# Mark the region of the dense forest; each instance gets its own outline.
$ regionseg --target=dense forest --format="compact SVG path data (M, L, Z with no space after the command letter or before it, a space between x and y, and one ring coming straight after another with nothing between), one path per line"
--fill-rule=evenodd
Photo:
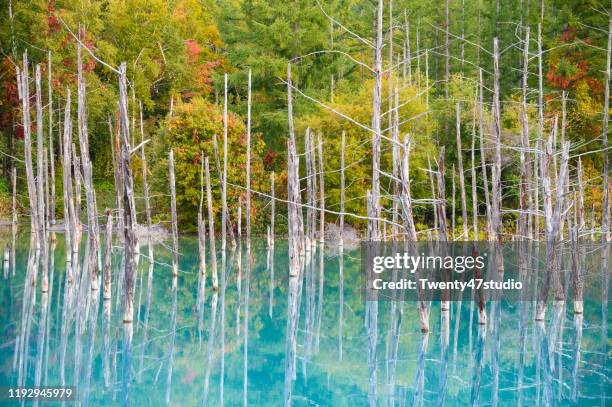
M282 2L275 0L195 0L23 1L1 0L0 147L2 158L0 193L2 217L10 218L12 167L17 169L17 207L27 217L28 199L24 168L23 123L16 75L24 50L33 66L40 64L44 86L45 148L55 138L50 154L56 161L55 194L62 196L60 144L67 89L77 94L77 35L84 46L82 72L86 86L89 147L99 210L114 206L112 143L118 120L118 82L111 68L126 62L132 146L146 142L153 221L169 222L168 151L174 149L180 231L195 230L200 199L201 154L213 157L216 134L220 141L224 133L224 102L227 97L228 176L227 205L235 218L240 197L244 203L247 112L247 74L252 71L251 187L255 193L251 213L255 232L264 233L269 214L270 173L275 172L277 197L287 199L287 63L292 64L293 112L299 152L303 150L307 129L322 140L322 167L326 210L340 211L341 155L346 163L346 213L360 214L345 221L364 231L373 162L370 127L376 116L383 141L378 165L383 173L391 174L397 158L390 142L394 132L411 137L410 182L416 231L431 229L439 216L428 200L435 193L430 169L440 163L440 153L445 151L446 211L450 228L467 224L466 216L480 224L488 212L487 166L494 167L494 134L501 140L501 221L513 233L521 202L521 139L526 138L526 150L537 149L554 131L559 156L563 141L569 141L572 177L579 166L585 206L592 214L591 227L598 228L605 216L603 178L607 156L607 85L610 61L609 30L611 6L607 0L502 1L448 0L444 2L388 0L381 11L374 0L301 0ZM391 219L393 176L380 179L382 216ZM132 162L136 195L143 195L140 154L134 154ZM213 189L215 215L220 212L220 189ZM280 229L286 226L284 205L278 205ZM376 90L381 91L378 115L372 102ZM60 219L63 207L59 198L54 209ZM219 178L211 157L213 185ZM144 202L140 198L136 203L140 215ZM475 165L479 175L469 176Z

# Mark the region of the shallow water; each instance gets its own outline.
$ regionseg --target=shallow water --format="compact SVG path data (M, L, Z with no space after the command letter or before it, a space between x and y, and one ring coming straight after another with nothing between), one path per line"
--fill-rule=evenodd
M148 259L140 258L135 290L135 315L131 331L122 321L121 288L117 295L122 250L118 246L113 253L113 301L103 302L100 290L93 296L86 279L80 284L67 285L65 248L62 234L51 251L51 286L48 294L40 294L40 278L33 292L25 285L29 246L27 233L18 233L15 242L15 274L10 264L0 292L0 385L76 385L79 405L212 405L282 406L289 394L294 405L354 406L371 405L603 405L610 404L610 368L608 360L608 301L586 300L584 317L574 317L570 303L556 311L550 306L545 324L533 323L534 303L488 303L489 323L486 328L478 327L470 301L453 302L448 330L443 329L438 303L432 303L429 334L421 334L415 303L367 302L363 298L359 250L346 250L341 258L336 248L317 249L293 290L289 290L286 241L278 241L272 254L259 239L253 243L249 276L245 247L218 256L220 290L216 295L211 288L209 257L208 276L204 288L198 272L197 238L180 239L180 269L176 289L172 285L169 249L161 245L154 246L155 264L150 272ZM295 344L287 334L289 294L297 301ZM13 245L10 230L0 232L1 247ZM81 258L87 250L82 244Z

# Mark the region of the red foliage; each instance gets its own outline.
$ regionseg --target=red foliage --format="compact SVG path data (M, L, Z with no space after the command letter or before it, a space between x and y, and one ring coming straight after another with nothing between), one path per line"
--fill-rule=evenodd
M578 37L577 29L569 25L562 33L559 38L559 43L566 45L560 48L560 52L550 57L549 62L549 71L545 74L549 84L562 90L574 89L579 82L584 80L594 92L598 92L601 87L601 85L597 79L589 75L589 70L588 55L578 46L574 44ZM582 40L587 44L591 42L590 38Z
M58 18L55 15L55 2L56 1L52 0L48 2L47 9L48 17L47 15L48 35L50 36L57 33L61 28Z
M268 150L263 158L263 162L265 166L269 168L273 166L278 155L277 153L270 149L268 149Z

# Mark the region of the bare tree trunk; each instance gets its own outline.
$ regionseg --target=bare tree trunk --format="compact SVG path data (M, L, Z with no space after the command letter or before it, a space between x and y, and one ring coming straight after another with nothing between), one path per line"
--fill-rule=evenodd
M440 241L444 242L448 241L447 231L446 216L446 209L445 186L444 172L445 164L444 149L442 146L437 164L438 165L437 178L438 195L437 200L438 202L437 207L439 227L438 228Z
M480 151L482 171L484 192L485 197L487 225L487 233L490 240L492 233L491 205L489 191L488 175L484 145L484 106L483 83L482 69L479 69L479 131Z
M340 237L339 244L342 248L344 244L344 222L345 200L345 132L343 129L341 140L341 166L340 173L341 171L340 180L340 210L339 221Z
M12 221L13 225L16 225L18 220L17 214L16 203L16 193L17 195L16 182L17 176L16 167L13 166L12 171Z
M88 238L91 244L88 261L89 263L92 281L92 289L98 290L97 280L96 258L100 246L99 241L97 212L94 191L92 166L89 153L86 96L86 89L82 69L81 46L77 46L77 64L78 96L78 130L83 176L85 187L88 223Z
M319 175L319 187L320 191L319 208L320 208L319 213L320 217L319 224L320 231L319 232L319 242L324 244L325 224L325 203L324 180L324 170L323 147L323 138L321 133L318 133L318 141Z
M223 187L224 178L221 165L218 143L216 134L213 134L213 153L214 151L215 164L218 176L219 188L222 189ZM233 229L231 223L231 217L226 206L225 211L225 216L226 232L229 232L230 239L233 243L234 237Z
M300 256L304 253L303 226L300 204L299 167L299 162L297 157L293 119L292 91L291 78L291 64L289 63L287 68L288 116L289 133L288 148L287 175L288 197L288 227L289 249L289 277L297 277L301 266L301 260ZM382 19L382 11L379 11L380 19Z
M404 81L403 85L406 85L405 77L406 69L406 64L408 71L408 83L412 85L412 65L411 58L410 35L410 28L409 21L407 15L406 9L404 9L405 31L406 41L405 39L404 60Z
M103 293L103 297L105 301L110 301L111 297L111 276L112 248L113 232L112 209L106 209L106 230L105 261L104 278Z
M463 229L461 238L465 241L468 240L469 234L468 226L467 203L465 181L463 164L462 151L461 137L460 118L460 106L458 102L456 105L456 126L457 148L457 152L459 171L459 178L462 206L462 223Z
M246 225L247 253L250 249L251 245L251 179L251 108L251 69L249 69L248 76L248 85L247 108L247 146L246 169ZM247 258L247 263L251 260Z
M529 42L530 28L528 25L526 28L525 40L523 50L523 67L522 90L521 134L520 170L521 171L520 190L519 236L521 240L526 238L528 234L527 228L528 224L527 190L529 183L529 176L530 166L526 157L526 152L529 146L529 134L527 108L528 67L529 55Z
M479 240L478 237L478 207L477 186L476 163L475 153L476 145L476 101L475 99L473 109L472 132L471 155L471 180L472 194L473 238L475 242Z
M115 191L115 197L117 214L116 214L119 233L123 233L124 229L122 195L123 197L123 185L120 158L120 137L119 139L120 124L117 122L117 131L114 132L110 116L108 119L108 123L111 145L111 149L113 164L114 181Z
M270 176L271 188L271 203L270 226L270 241L269 246L270 248L274 246L275 234L275 175L273 171Z
M493 49L494 81L493 104L493 128L494 132L493 137L495 145L495 159L492 183L492 219L494 236L495 240L500 241L502 229L501 208L502 191L501 180L501 117L500 94L500 87L499 82L500 78L499 69L499 50L498 39L494 37Z
M578 200L575 201L576 206L575 210L577 213L577 227L578 225L577 233L579 238L580 233L584 231L586 227L585 218L584 194L583 175L583 171L582 164L580 156L578 160L577 171L578 197Z
M51 53L49 50L48 55L48 117L49 139L49 153L50 175L50 191L51 195L50 206L50 224L55 226L56 220L55 214L56 204L55 175L55 155L53 129L53 106L51 62ZM51 239L54 240L54 232Z
M538 127L538 143L544 143L544 103L543 80L543 73L542 62L543 58L542 45L542 26L540 22L538 25L538 36L537 40L538 44ZM535 235L537 239L539 235L540 223L538 213L540 204L537 200L538 197L536 195L536 204L537 206L535 212ZM543 16L544 4L542 0L542 20ZM540 167L540 172L542 161L538 164ZM538 180L536 176L536 183Z
M396 85L394 98L393 119L393 125L392 138L393 142L392 151L392 190L393 194L392 211L392 219L393 223L392 228L392 240L395 241L398 239L398 209L399 201L398 203L400 185L398 181L399 177L400 150L399 133L399 92Z
M610 189L609 174L610 170L609 165L608 137L607 137L609 122L609 109L610 87L611 65L612 43L612 12L609 12L609 25L606 66L606 78L603 115L602 138L604 154L603 177L604 194L603 205L603 209L602 230L603 234L602 239L605 243L612 241L612 235L610 232ZM610 5L612 10L612 0Z
M149 264L153 264L154 260L153 245L151 237L152 231L152 220L151 215L149 189L147 175L148 170L145 149L145 144L141 144L140 151L142 168L143 188L145 211L147 226L148 252ZM142 109L142 103L140 102L139 108L140 124L141 142L144 143L144 129Z
M450 0L446 0L445 5L445 27L444 25L445 33L445 43L444 47L445 59L445 99L448 100L449 98L449 90L450 70L450 61L449 38L449 12Z
M172 275L175 279L178 275L178 229L176 195L175 177L174 170L174 156L172 148L169 154L169 178L171 198L171 207L172 229L173 244L172 267Z
M380 156L381 118L382 80L382 67L383 29L383 0L378 0L377 25L377 30L375 72L376 75L373 96L373 109L372 126L374 133L372 141L372 198L374 219L368 219L370 225L368 229L370 233L368 240L375 241L380 239L379 220L381 211L380 204Z
M23 55L23 71L21 74L17 68L17 77L20 82L20 95L22 103L22 108L24 139L24 157L30 207L31 225L31 234L36 237L39 233L37 200L35 180L32 161L32 146L31 139L29 89L29 73L27 54L27 50ZM39 247L39 242L36 246Z
M208 217L209 227L210 251L211 258L212 278L213 289L216 293L219 287L218 284L217 261L216 252L216 247L214 227L214 220L212 200L212 195L210 178L209 163L208 157L205 157L205 164L206 180L207 196Z
M74 251L78 246L76 234L76 227L72 175L72 167L71 163L72 155L71 151L72 139L72 124L70 111L71 101L70 89L66 88L66 103L64 113L63 156L63 192L64 226L66 242L67 262L72 262L71 250L74 254ZM72 265L67 268L67 279L70 284L73 279L72 273Z
M228 107L227 92L228 92L227 85L227 73L224 76L224 105L223 122L224 126L223 153L223 174L221 194L222 204L222 239L221 248L223 252L226 248L227 228L226 220L227 222L227 182L226 184L227 176L227 152L228 120L227 105Z
M134 283L136 269L135 262L135 247L137 243L135 231L136 221L136 213L134 201L134 197L133 182L131 170L129 127L126 69L126 64L122 63L119 68L119 103L121 138L121 166L123 178L124 233L124 247L125 255L124 282L125 286L124 313L123 319L125 323L132 323L133 317Z
M205 282L206 276L206 229L205 222L203 218L204 185L204 165L205 159L204 154L202 151L200 163L201 164L200 181L200 199L198 211L198 236L199 258L199 262L200 274Z
M404 222L404 226L408 241L416 242L417 240L416 228L414 222L412 208L412 204L410 188L409 167L410 142L407 136L404 141L401 153L400 165L401 189L400 199L402 206L402 215ZM341 209L342 213L345 210Z
M428 172L430 184L431 196L433 201L434 217L434 232L437 239L439 233L439 229L438 208L439 204L436 197L437 197L434 180L434 173L433 173L429 157L428 155Z
M37 184L36 182L37 191L36 195L38 200L38 236L39 244L41 247L46 245L46 225L44 189L44 150L43 117L42 95L41 88L41 76L40 65L36 65L36 100L37 122L37 150L36 154L37 158Z

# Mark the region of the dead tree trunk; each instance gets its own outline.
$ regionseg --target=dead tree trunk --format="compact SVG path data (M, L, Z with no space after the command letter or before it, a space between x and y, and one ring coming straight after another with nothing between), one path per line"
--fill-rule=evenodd
M13 225L16 225L18 220L17 214L16 203L16 191L17 193L16 184L16 178L17 180L16 171L16 167L13 167L12 170L12 221Z
M484 144L484 109L483 80L482 69L479 69L479 141L483 182L486 209L487 229L487 233L489 240L492 235L491 204L490 199L488 177Z
M468 240L469 234L468 225L467 204L467 200L465 182L462 153L461 135L460 120L460 105L458 102L456 105L456 128L457 148L457 152L459 172L459 177L460 189L462 205L462 225L463 227L461 239L465 241Z
M29 71L27 54L27 50L23 55L23 72L20 73L17 68L17 77L20 82L20 90L19 94L22 104L22 123L24 135L24 157L30 207L31 227L31 233L35 235L39 234L38 221L38 210L36 206L37 201L35 181L32 162L32 152L31 135L30 118L29 85Z
M216 247L214 225L214 220L212 200L212 194L210 178L209 163L208 157L206 157L205 160L206 185L207 193L207 200L208 216L209 228L210 250L211 259L212 277L213 290L216 292L218 291L218 279L217 266Z
M494 37L493 50L494 87L493 92L493 139L495 146L495 162L493 168L492 191L492 218L494 237L495 241L500 241L502 231L501 208L502 191L501 190L501 117L500 94L500 87L499 83L500 79L499 66L499 52L498 39Z
M173 244L172 267L172 275L175 279L178 275L178 224L177 217L176 194L175 178L174 169L174 156L172 148L169 154L169 178L171 198L171 215Z
M471 180L472 200L473 234L473 240L478 242L478 205L477 186L476 163L475 153L476 143L476 99L475 101L473 111L472 135L471 152Z
M72 263L72 257L68 251L74 252L78 245L76 234L76 227L73 188L73 175L71 161L72 154L71 150L72 142L71 100L70 88L66 88L66 103L64 113L63 156L63 194L64 226L66 242L67 261ZM67 279L70 284L72 281L72 267L67 267Z
M124 280L125 288L124 311L123 319L124 323L132 323L133 319L133 310L135 270L135 256L136 236L135 232L136 220L136 213L134 201L133 178L132 180L129 135L129 125L127 87L126 70L126 64L122 63L119 68L119 103L121 138L121 164L123 183L124 229L124 247L125 257Z
M529 184L529 176L530 166L527 160L526 153L529 146L529 136L527 106L527 93L528 81L529 41L530 29L527 25L523 52L523 67L522 90L521 132L521 141L520 164L521 177L520 184L520 202L519 225L519 237L521 240L526 238L528 233L527 229L528 223L527 189Z
M404 223L405 232L409 241L416 242L417 240L416 228L414 222L412 208L412 203L410 190L409 167L410 142L407 136L404 141L402 150L401 151L400 168L401 190L400 199L402 207L402 215Z
M213 134L213 149L215 161L219 184L219 188L222 189L224 180L221 164L218 143L216 134ZM230 239L233 243L234 238L233 229L231 223L231 217L226 206L225 211L225 216L226 232L229 232Z
M270 226L270 233L269 246L270 248L274 247L275 233L275 175L273 171L270 176L271 188L271 203Z
M110 209L106 209L106 230L105 261L103 293L103 297L105 301L110 301L111 297L111 280L112 246L113 231L112 210Z
M43 113L41 83L41 76L40 65L36 65L36 100L37 122L37 150L36 154L37 158L37 180L36 184L37 192L36 191L38 210L38 236L39 244L41 247L46 245L46 225L44 187L44 152Z
M85 190L87 207L88 227L88 238L90 242L89 259L88 257L92 281L92 289L98 289L97 282L96 258L100 246L99 243L97 210L95 201L92 166L89 153L87 117L86 94L85 83L83 77L82 66L81 49L80 44L77 48L77 69L78 91L78 133L80 146L81 160Z
M319 177L319 187L320 191L319 206L319 213L320 217L319 224L320 231L319 232L319 242L324 244L325 222L325 203L324 180L324 169L323 148L323 144L322 135L320 132L318 135Z
M612 235L610 232L610 187L609 174L610 170L609 163L608 138L607 136L609 123L609 109L610 87L611 65L612 43L612 12L609 12L609 25L606 66L606 79L604 99L602 135L603 148L604 152L603 179L604 194L603 205L602 233L603 231L602 241L607 242L612 241Z
M50 179L50 225L56 225L56 216L55 212L56 206L55 171L55 155L53 129L53 101L52 88L51 53L49 50L48 55L48 115L49 149Z
M246 169L246 226L247 252L249 252L251 245L251 178L250 180L251 174L251 70L249 68L248 77L247 113L247 146ZM247 258L247 263L251 260Z
M299 180L299 163L296 149L293 119L292 93L291 74L291 65L289 62L287 71L288 93L288 117L289 131L288 150L287 173L288 199L288 228L289 250L289 277L297 277L301 266L301 257L304 252L303 223L301 213L301 204Z
M450 0L446 0L445 5L445 43L444 47L445 59L445 98L448 102L449 96L449 85L448 83L450 79L450 61L449 38L449 10Z
M344 241L344 222L345 200L345 131L343 131L341 141L341 151L340 188L340 211L339 220L340 238L339 243L340 247L343 247Z
M200 273L205 282L206 274L206 228L205 221L203 218L204 185L204 163L205 159L204 154L202 151L200 162L201 166L200 177L200 199L198 211L198 238L199 260L199 265Z
M227 228L227 185L226 181L227 175L227 151L228 143L227 145L228 129L228 117L227 108L228 104L227 73L224 76L224 105L223 122L224 128L223 151L223 175L221 183L222 216L222 223L221 248L224 252L226 248ZM230 230L232 229L230 225Z
M147 227L148 249L149 264L153 264L154 260L153 245L151 237L152 231L152 222L150 204L149 188L147 176L148 170L145 149L144 130L142 108L142 103L140 103L140 129L142 146L140 148L143 184L143 192L144 196L145 212Z
M382 62L383 34L383 0L378 0L377 23L377 35L375 53L375 82L373 96L373 111L372 126L374 134L372 140L372 192L373 214L368 221L370 234L367 240L375 241L380 239L379 223L380 213L380 162L381 112L382 84Z

